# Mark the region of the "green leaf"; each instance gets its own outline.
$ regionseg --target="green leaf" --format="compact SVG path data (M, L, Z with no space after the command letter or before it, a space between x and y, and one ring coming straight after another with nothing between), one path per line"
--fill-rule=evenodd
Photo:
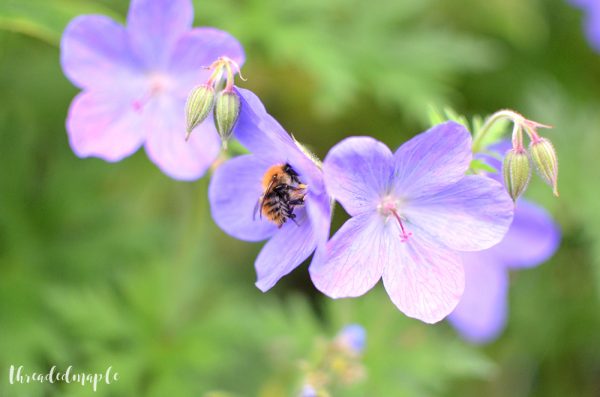
M471 170L475 173L479 173L483 172L488 173L497 173L498 171L493 167L480 160L476 159L471 162L470 166L470 170Z
M428 112L428 118L431 125L435 125L447 120L451 120L461 124L470 131L474 137L474 141L478 141L478 136L483 132L482 127L484 124L484 119L478 115L473 116L470 122L466 117L460 114L451 108L447 107L442 109L431 106ZM488 147L500 141L507 131L509 121L503 120L499 120L490 127L481 141L479 141L478 147L473 147L473 152L482 152ZM471 166L473 170L477 169L483 171L487 171L490 167L486 165L473 162Z
M433 126L442 123L447 120L447 119L443 113L440 109L434 106L430 106L428 113L428 120L430 125Z
M499 120L492 125L489 129L486 134L480 142L480 148L483 150L491 145L499 142L508 131L507 128L509 126L510 122L506 120ZM480 117L477 123L477 127L475 124L475 119L473 122L473 130L477 131L476 134L481 131L481 127L483 124Z
M465 116L461 115L451 108L447 107L441 109L434 106L430 106L429 115L429 120L432 126L446 121L451 120L463 125L463 126L469 130L472 130L468 120Z

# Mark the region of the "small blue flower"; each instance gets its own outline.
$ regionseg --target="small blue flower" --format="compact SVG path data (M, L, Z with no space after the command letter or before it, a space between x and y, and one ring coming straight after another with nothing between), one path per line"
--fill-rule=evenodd
M365 348L366 342L366 331L361 325L357 324L351 324L344 327L337 336L337 340L340 344L349 349L352 353L357 354L361 354Z
M560 242L561 234L558 226L544 209L522 198L517 204L512 225L503 240L497 245L484 251L462 254L466 277L464 294L455 310L449 315L449 321L465 339L475 343L483 343L491 341L497 337L505 327L507 311L508 274L510 269L516 269L534 267L548 260L557 250ZM485 156L485 162L499 170L501 166L500 161L490 156ZM510 144L506 142L493 147L492 150L502 154L510 148ZM501 180L500 173L490 174L493 179Z
M315 388L308 384L304 386L301 391L299 397L318 397L318 393Z
M212 177L209 189L209 198L213 218L219 227L232 236L245 241L259 241L269 239L254 262L257 273L257 287L263 291L269 290L282 277L298 266L315 251L317 247L325 244L329 233L331 210L330 200L325 190L322 172L318 163L298 145L273 117L268 114L259 99L248 90L238 89L242 102L242 111L234 131L236 138L252 153L234 158L219 166ZM303 205L296 206L294 213L295 219L290 219L279 227L265 216L256 215L257 203L265 191L262 181L266 173L271 167L288 164L298 175L298 179L307 187Z

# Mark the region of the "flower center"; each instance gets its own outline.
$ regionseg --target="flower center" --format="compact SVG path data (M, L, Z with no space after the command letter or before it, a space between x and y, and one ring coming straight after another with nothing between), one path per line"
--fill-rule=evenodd
M395 199L390 197L385 197L382 201L377 208L379 213L386 217L386 221L392 217L396 220L400 228L401 232L400 236L401 242L406 242L412 234L412 232L407 232L403 224L401 215L400 215L398 207L399 207L399 201Z
M141 112L146 105L150 102L150 100L168 91L172 85L171 78L164 74L158 73L150 73L149 78L148 89L146 93L140 98L133 101L132 106L135 111Z

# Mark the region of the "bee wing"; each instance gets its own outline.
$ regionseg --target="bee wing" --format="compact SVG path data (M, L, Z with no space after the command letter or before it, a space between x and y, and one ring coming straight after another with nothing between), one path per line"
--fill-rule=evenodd
M258 210L259 214L259 219L262 219L262 212L264 205L264 199L266 195L270 192L276 179L277 178L273 177L270 182L267 188L261 196L256 204L254 209L253 220L257 219L256 218L256 213Z
M256 202L253 213L253 220L256 220L256 215L258 211L259 214L259 219L262 219L262 211L264 199L264 195L261 195L258 201Z

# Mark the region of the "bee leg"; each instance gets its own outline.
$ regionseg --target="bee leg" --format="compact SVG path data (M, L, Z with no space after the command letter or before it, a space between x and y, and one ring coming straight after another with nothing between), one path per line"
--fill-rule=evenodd
M290 207L291 206L296 206L303 205L304 203L304 199L302 198L299 199L291 200L289 202Z
M306 185L302 184L301 184L297 186L289 186L289 190L296 192L301 191L305 191L307 187Z
M290 219L297 225L295 226L300 226L300 225L296 219L296 214L291 213L289 217L289 219Z
M285 192L292 187L286 184L282 183L274 187L273 190L274 192L281 193Z
M297 215L293 213L294 209L294 207L290 206L288 210L286 212L287 218L291 219L297 226L301 226L300 225L296 220Z
M278 228L281 229L284 224L285 224L287 220L284 216L278 224Z

